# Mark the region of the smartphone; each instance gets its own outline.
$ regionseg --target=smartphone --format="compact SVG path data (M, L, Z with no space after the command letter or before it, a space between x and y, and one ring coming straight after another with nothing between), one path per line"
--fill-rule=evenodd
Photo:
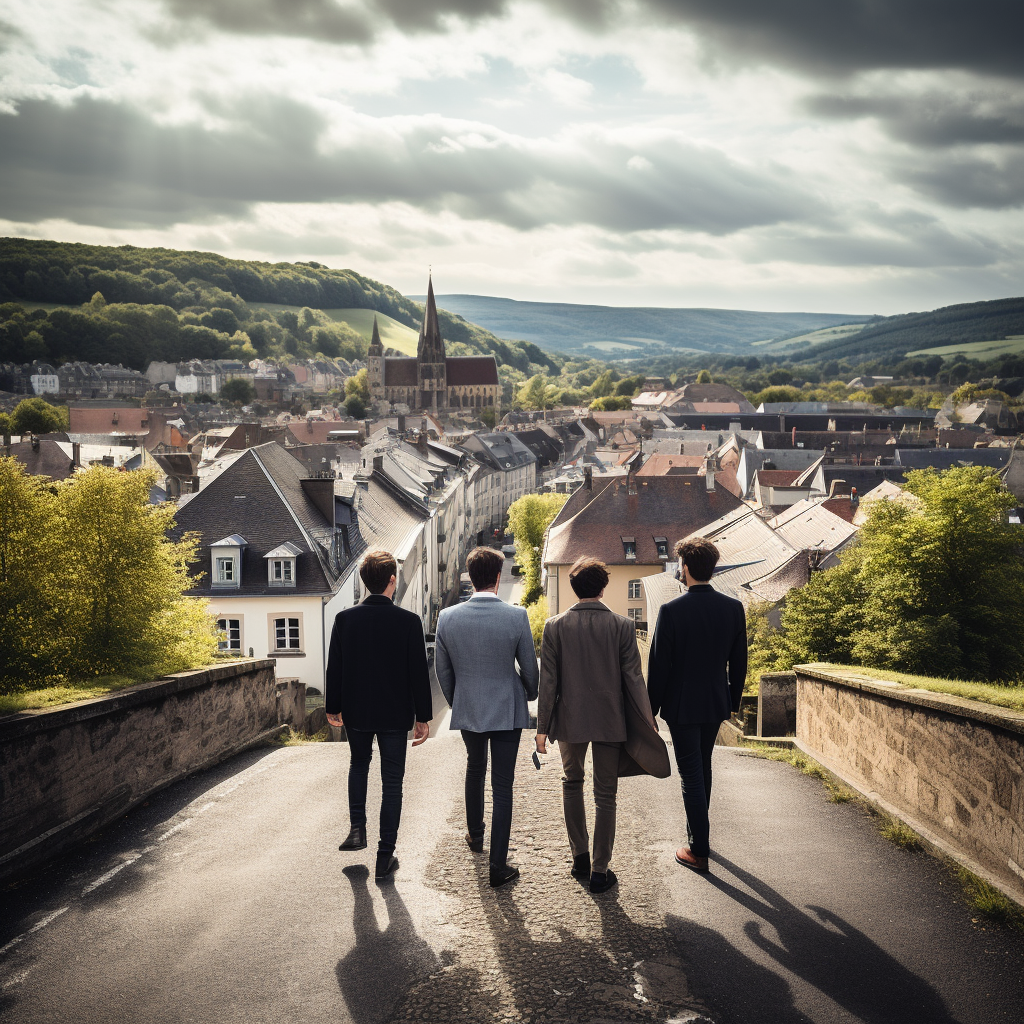
M541 763L538 752L535 750L532 755L533 764L537 770L541 770Z

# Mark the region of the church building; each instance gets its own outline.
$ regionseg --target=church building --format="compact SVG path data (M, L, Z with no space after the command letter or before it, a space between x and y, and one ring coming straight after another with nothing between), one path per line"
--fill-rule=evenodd
M500 402L500 385L495 357L491 355L480 356L446 357L444 341L439 330L436 306L431 279L428 283L426 306L415 357L385 357L375 316L368 356L368 383L372 400L406 404L411 411L455 412L462 410L498 409Z

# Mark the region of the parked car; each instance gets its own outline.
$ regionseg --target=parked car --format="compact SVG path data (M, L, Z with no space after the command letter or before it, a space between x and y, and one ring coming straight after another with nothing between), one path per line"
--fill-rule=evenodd
M519 563L514 563L511 568L511 576L517 577L522 575L522 567Z
M507 544L502 546L501 551L505 558L515 557L516 549L514 544Z

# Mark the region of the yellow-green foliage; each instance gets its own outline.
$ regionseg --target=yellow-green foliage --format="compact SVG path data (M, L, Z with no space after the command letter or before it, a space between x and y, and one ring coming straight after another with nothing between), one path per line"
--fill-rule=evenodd
M528 615L536 651L539 655L542 641L544 626L549 616L547 599L542 595L538 600L528 607Z
M540 578L542 549L546 530L568 499L565 494L530 494L519 499L510 506L508 513L509 528L515 538L518 560L523 569L523 582L524 594L522 603L527 606L532 605L541 594Z
M148 502L152 474L95 467L59 484L29 476L15 459L0 458L0 636L0 693L43 688L108 675L177 671L210 662L216 654L217 640L205 603L183 596L191 581L186 567L196 548L195 537L172 543L166 536L175 512L172 505L151 506Z

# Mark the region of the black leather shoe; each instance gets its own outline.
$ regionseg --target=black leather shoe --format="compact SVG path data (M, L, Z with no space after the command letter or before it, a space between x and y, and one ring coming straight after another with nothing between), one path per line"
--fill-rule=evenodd
M378 853L376 858L375 875L375 880L381 880L392 874L399 866L398 860L393 854L387 853Z
M353 826L347 838L339 845L339 850L348 851L361 850L366 848L367 844L366 836L364 827Z
M604 873L592 873L590 877L589 890L592 894L597 894L605 892L609 890L617 884L617 878L613 871L610 869Z
M491 888L498 888L520 877L520 871L517 866L508 864L503 867L496 869L492 867L490 871L489 881Z
M574 857L573 866L570 873L573 877L582 882L588 882L591 874L591 859L589 853Z
M475 838L467 833L464 838L470 850L475 853L483 853L483 836Z

